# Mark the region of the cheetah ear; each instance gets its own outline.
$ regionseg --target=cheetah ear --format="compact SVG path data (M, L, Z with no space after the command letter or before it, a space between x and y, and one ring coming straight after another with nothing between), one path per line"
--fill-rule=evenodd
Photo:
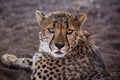
M38 10L36 10L35 15L36 13L36 18L40 26L42 25L42 24L45 19L45 15L43 14Z
M76 17L76 21L77 19L80 29L81 27L85 22L87 18L87 14L83 13L81 14L77 16Z

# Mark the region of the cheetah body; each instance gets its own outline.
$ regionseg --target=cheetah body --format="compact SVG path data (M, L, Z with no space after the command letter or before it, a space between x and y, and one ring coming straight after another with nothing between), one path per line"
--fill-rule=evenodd
M60 11L54 12L46 16L43 15L40 11L36 11L36 16L39 23L41 27L41 30L39 36L40 40L40 44L39 53L36 53L33 57L32 59L28 58L17 58L16 56L8 54L3 55L1 59L3 64L7 65L8 66L15 66L25 68L29 68L33 70L33 72L31 76L31 80L113 80L107 72L106 72L104 64L101 58L97 49L94 44L91 40L91 38L88 32L84 31L81 27L85 21L86 19L86 14L82 14L77 16L75 16L67 12L64 12Z

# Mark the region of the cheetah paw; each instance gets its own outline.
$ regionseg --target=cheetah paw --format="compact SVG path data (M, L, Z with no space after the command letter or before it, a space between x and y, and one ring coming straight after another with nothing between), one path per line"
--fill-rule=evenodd
M5 65L9 66L17 60L17 57L13 55L10 54L6 54L1 57L1 62Z

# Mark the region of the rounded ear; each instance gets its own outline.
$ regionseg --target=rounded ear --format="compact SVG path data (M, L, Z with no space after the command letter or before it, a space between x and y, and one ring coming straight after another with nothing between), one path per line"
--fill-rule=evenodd
M36 18L40 26L42 24L45 19L44 13L43 15L39 10L36 10L35 15L36 13Z
M80 29L82 25L83 25L87 18L87 14L83 13L77 16L76 17L76 18L77 19Z

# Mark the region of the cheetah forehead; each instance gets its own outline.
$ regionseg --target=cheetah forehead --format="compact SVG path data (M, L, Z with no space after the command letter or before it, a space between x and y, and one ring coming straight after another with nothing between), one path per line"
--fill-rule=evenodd
M68 12L62 11L57 11L50 13L44 17L47 19L44 21L42 26L44 27L42 28L46 29L48 26L49 25L52 23L54 23L55 20L63 22L68 21L68 24L72 25L77 31L78 29L77 22L75 20L75 16Z
M45 17L47 18L57 15L64 15L68 16L72 18L75 18L75 16L68 12L62 11L57 11L50 13Z

